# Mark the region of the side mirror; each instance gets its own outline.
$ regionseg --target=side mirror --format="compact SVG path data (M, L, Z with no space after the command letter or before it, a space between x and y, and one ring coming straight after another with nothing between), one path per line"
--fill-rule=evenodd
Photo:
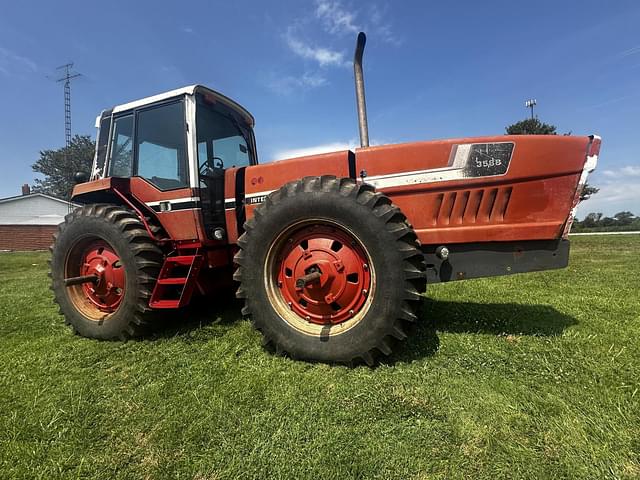
M89 175L85 172L79 171L81 172L77 172L74 176L74 180L76 184L84 183L88 181L89 181Z

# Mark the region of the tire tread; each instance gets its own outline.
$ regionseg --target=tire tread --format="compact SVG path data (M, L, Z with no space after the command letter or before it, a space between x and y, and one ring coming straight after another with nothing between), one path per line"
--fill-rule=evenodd
M60 236L70 224L84 217L98 217L112 224L120 231L122 236L128 243L134 255L138 289L135 305L131 313L128 317L128 322L115 334L108 338L103 338L109 340L126 340L143 335L157 316L156 312L151 309L148 304L163 262L163 253L157 244L151 239L142 222L135 213L119 205L107 204L90 204L79 207L65 217L65 221L59 225L57 232L53 236L53 242L49 249L53 254L57 248ZM59 305L60 312L65 318L65 322L77 335L78 331L69 319L69 315L66 315L55 294L54 302ZM56 286L53 282L51 286L55 293ZM53 277L51 270L49 274Z
M403 259L404 290L403 295L403 304L399 306L399 315L390 326L387 334L380 339L378 344L371 348L353 355L353 358L338 363L354 364L363 363L372 367L381 356L388 356L392 354L392 346L407 338L404 327L416 322L418 318L418 311L422 297L420 293L426 289L426 264L420 248L420 243L413 229L400 209L384 194L376 191L373 186L355 181L349 178L339 178L329 175L307 177L288 183L268 196L268 200L259 206L254 213L254 218L245 223L245 232L238 241L239 250L234 258L237 268L233 279L241 283L235 296L246 301L241 313L246 317L251 317L251 310L248 299L247 289L243 284L243 265L245 261L244 251L252 240L252 233L257 222L265 221L265 217L268 210L279 203L282 198L295 196L300 193L335 192L342 196L353 198L357 203L370 209L372 214L384 222L387 230L394 235L396 241L395 248ZM253 326L262 333L264 345L270 345L278 352L284 351L283 345L279 345L274 338L269 338L265 329Z

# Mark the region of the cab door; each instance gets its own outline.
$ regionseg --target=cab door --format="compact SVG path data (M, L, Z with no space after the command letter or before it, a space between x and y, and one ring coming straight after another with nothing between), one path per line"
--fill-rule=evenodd
M224 206L225 184L225 170L223 158L216 156L215 140L211 138L205 138L203 139L198 139L198 168L199 186L203 223L206 234L209 239L213 238L215 230L226 227Z
M222 229L226 238L231 240L236 237L236 228L230 225L238 222L229 222L228 212L225 213L225 197L228 204L233 203L231 207L227 206L227 210L236 207L236 198L237 190L228 180L236 176L238 170L242 171L251 161L251 154L248 142L249 130L243 127L233 113L221 105L207 100L201 95L196 95L196 126L198 175L202 220L207 238L216 239L215 232ZM231 228L235 231L227 231Z
M132 195L157 213L159 221L173 240L198 240L197 215L198 199L189 183L189 179L184 98L177 98L131 110L115 115L109 154L109 177L131 177L129 189Z

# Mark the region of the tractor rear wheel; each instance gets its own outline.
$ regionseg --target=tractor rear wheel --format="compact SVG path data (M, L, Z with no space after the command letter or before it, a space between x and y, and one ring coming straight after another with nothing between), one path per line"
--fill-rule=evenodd
M147 306L163 261L162 252L152 240L138 217L132 212L120 206L107 204L93 204L84 206L67 215L54 236L54 242L50 249L52 253L50 273L55 300L66 320L76 333L86 337L101 339L125 339L141 335L156 313Z
M357 183L352 179L324 176L305 178L289 183L270 195L245 225L245 232L238 241L240 249L235 258L238 268L234 276L241 284L236 296L246 299L243 314L251 316L255 327L262 333L266 344L295 358L333 363L365 363L373 365L380 353L389 355L395 342L406 338L405 323L417 321L416 310L425 286L425 264L416 235L399 208L369 185Z

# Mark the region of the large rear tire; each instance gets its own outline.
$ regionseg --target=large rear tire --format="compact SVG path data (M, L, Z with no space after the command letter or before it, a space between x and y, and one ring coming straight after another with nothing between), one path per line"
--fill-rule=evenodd
M416 310L426 285L424 259L415 233L398 207L371 186L357 183L352 179L323 176L306 178L289 183L270 195L245 225L245 232L238 241L240 249L235 258L238 268L234 276L241 284L236 296L246 299L243 314L250 315L255 327L264 335L264 343L279 352L286 352L294 358L332 363L357 363L361 361L373 366L380 353L389 355L395 342L406 338L405 323L417 321Z
M138 217L132 212L120 206L105 204L94 204L84 206L67 215L54 236L54 242L50 249L52 253L50 273L55 300L67 323L79 334L86 337L106 340L115 339L123 340L143 334L156 315L148 304L163 261L162 252L152 240ZM99 280L66 287L65 278L93 275Z

